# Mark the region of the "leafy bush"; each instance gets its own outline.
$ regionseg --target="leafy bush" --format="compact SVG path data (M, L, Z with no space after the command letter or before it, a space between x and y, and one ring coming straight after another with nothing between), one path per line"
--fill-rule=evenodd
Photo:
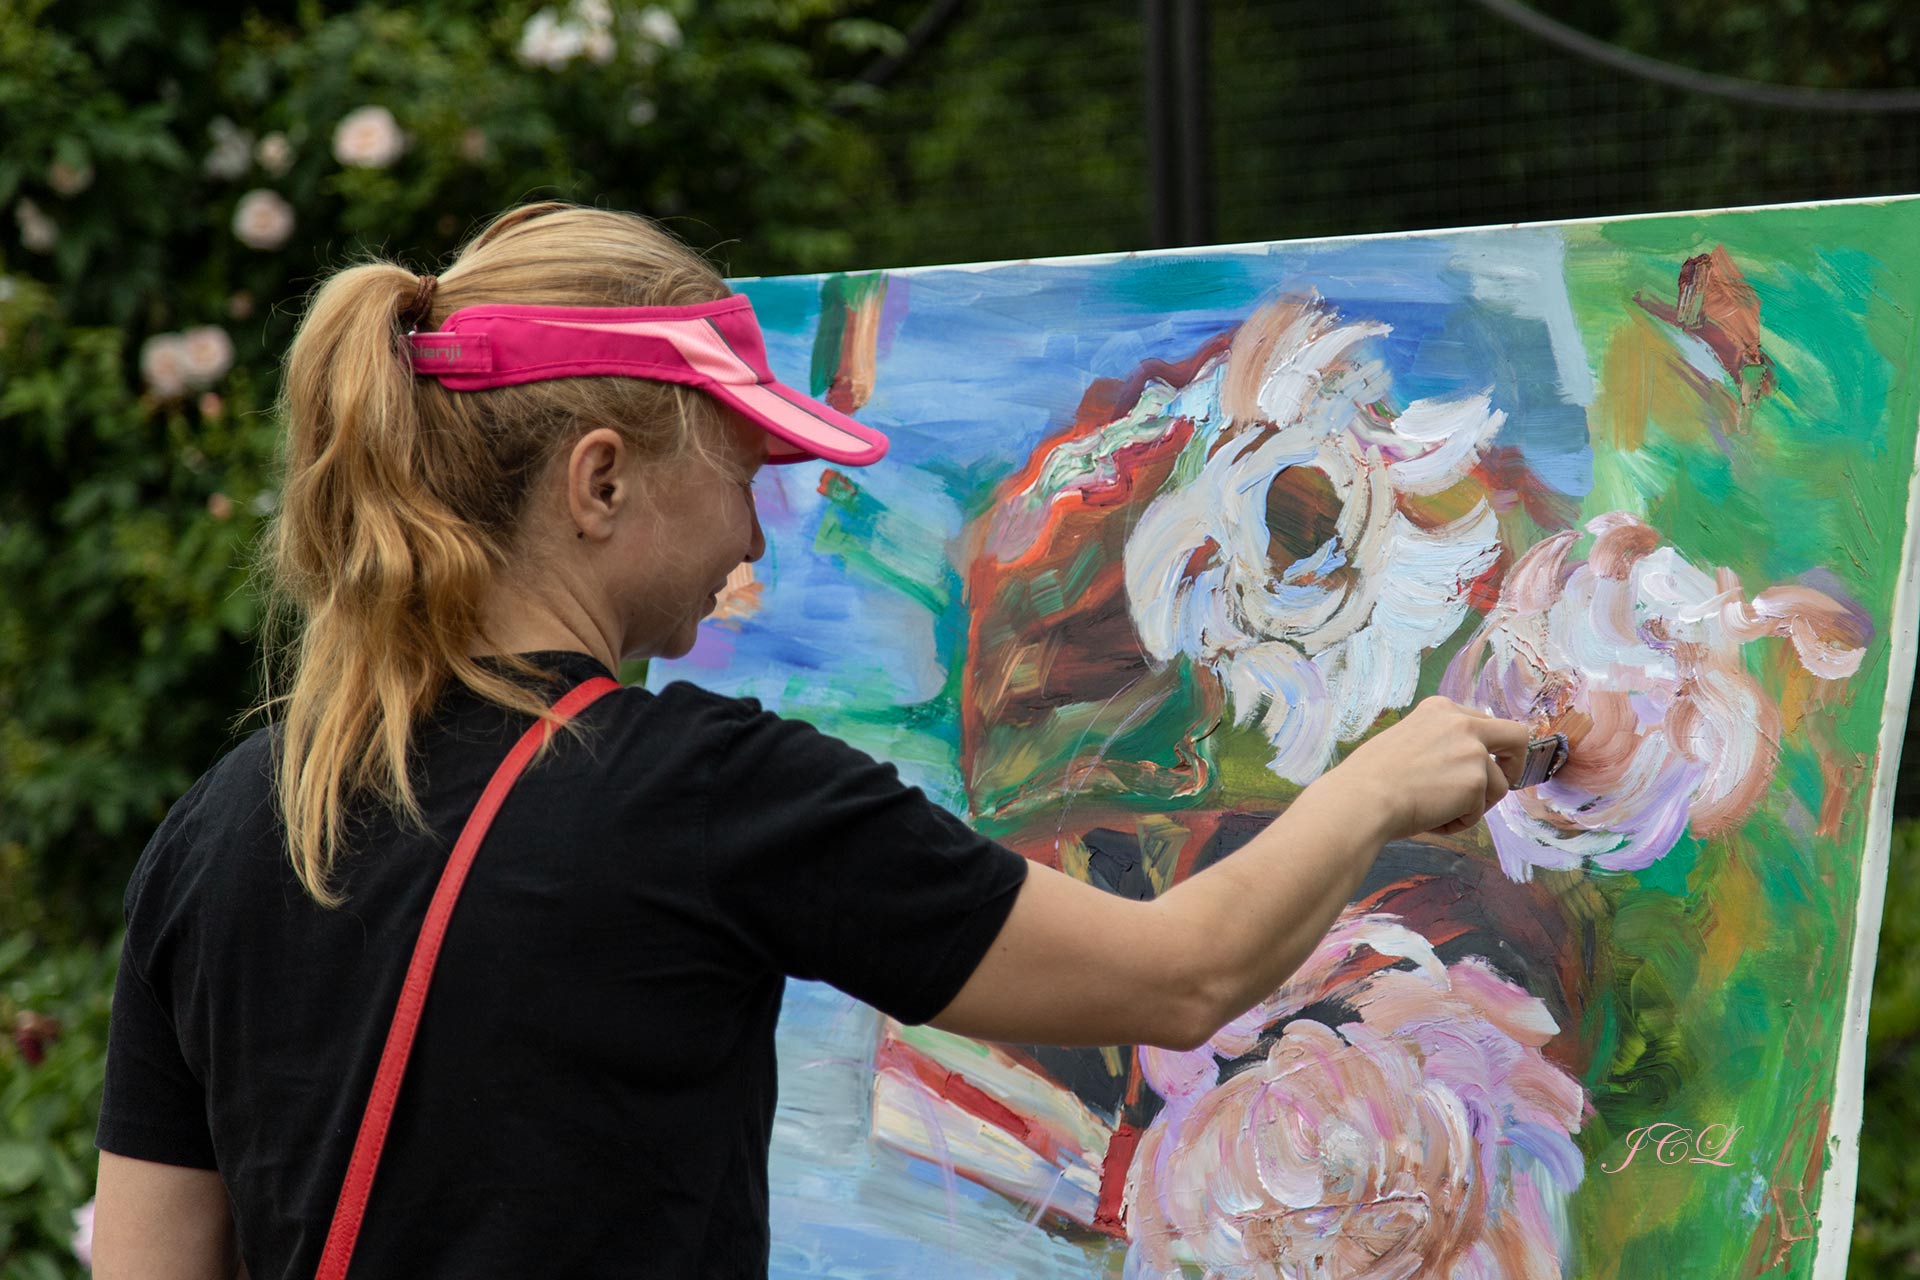
M360 249L405 252L429 268L485 217L524 198L558 195L661 215L696 244L724 229L734 273L842 266L852 246L837 214L873 186L875 158L846 111L873 96L852 73L900 37L863 13L870 0L704 0L645 5L598 0L477 7L438 0L412 6L154 6L144 0L24 1L0 7L0 377L0 932L75 939L111 929L124 873L167 803L217 756L259 690L246 553L274 504L272 398L302 292Z
M0 945L0 1081L0 1280L28 1280L84 1274L72 1250L76 1211L91 1199L97 1166L92 1137L99 1110L110 1000L119 947L79 946L36 959L23 935Z
M1920 822L1897 823L1893 835L1878 959L1873 986L1865 1080L1866 1089L1855 1223L1848 1275L1859 1280L1920 1276L1920 1166L1913 1161L1909 1144L1920 1131L1920 874Z

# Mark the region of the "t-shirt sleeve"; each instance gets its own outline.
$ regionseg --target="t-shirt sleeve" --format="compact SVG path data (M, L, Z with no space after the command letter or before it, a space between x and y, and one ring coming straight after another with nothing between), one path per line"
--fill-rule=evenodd
M133 1158L174 1165L211 1169L217 1167L208 1123L205 1090L185 1061L173 1020L146 979L140 975L130 946L123 950L111 1008L105 1086L95 1143L100 1149Z
M997 935L1027 874L1025 859L976 832L899 778L896 769L800 722L757 711L740 723L715 770L708 810L706 857L708 892L716 908L768 962L790 976L823 980L904 1022L920 1023L940 1012L959 992Z

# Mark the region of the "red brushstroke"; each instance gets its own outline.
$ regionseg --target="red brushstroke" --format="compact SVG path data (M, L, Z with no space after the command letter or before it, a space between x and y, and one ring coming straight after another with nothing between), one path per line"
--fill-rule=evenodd
M978 543L966 576L970 609L961 701L961 767L966 778L976 777L976 757L990 729L1008 716L1025 721L1064 702L1105 700L1121 684L1135 679L1144 661L1126 615L1123 564L1129 512L1158 492L1195 431L1191 421L1176 420L1157 439L1129 444L1111 454L1112 477L1066 490L1050 501L1041 529L1022 553L1005 563ZM1180 388L1228 348L1231 333L1219 335L1182 362L1147 359L1126 379L1097 379L1086 391L1071 424L1038 443L1020 470L1001 483L974 532L979 539L997 511L1036 484L1055 451L1098 433L1134 409L1149 382ZM1051 571L1065 581L1080 557L1091 554L1099 566L1058 611L1036 611L1026 593L1007 589ZM1036 654L1044 658L1045 685L1036 700L1010 701L1005 696L1011 671L1020 660Z
M889 1036L883 1039L875 1055L875 1070L888 1070L913 1079L931 1092L979 1120L1003 1131L1049 1162L1059 1163L1062 1151L1061 1136L1043 1126L1034 1124L988 1094L960 1073L948 1070L898 1039ZM1084 1161L1087 1154L1076 1150L1071 1153Z
M1093 1224L1094 1229L1115 1238L1128 1239L1124 1201L1127 1176L1143 1131L1131 1123L1122 1123L1113 1134L1102 1169L1101 1188Z

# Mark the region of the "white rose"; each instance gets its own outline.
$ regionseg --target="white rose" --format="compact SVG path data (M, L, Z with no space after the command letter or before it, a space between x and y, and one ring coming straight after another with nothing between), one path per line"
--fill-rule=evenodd
M255 160L272 177L282 177L292 166L294 155L290 142L284 133L274 131L261 138L255 149Z
M276 192L265 189L256 189L246 193L237 204L232 225L235 236L243 243L254 249L270 251L279 248L289 237L295 224L294 212L290 204Z
M573 15L594 30L606 30L612 26L613 14L609 0L575 0L572 9Z
M95 175L92 165L83 161L78 165L71 165L56 160L49 168L47 176L48 185L58 194L69 198L80 194L91 186Z
M238 128L232 121L224 117L216 117L207 127L214 144L204 159L202 167L208 176L229 180L238 178L246 174L252 162L253 139L251 134Z
M50 253L59 240L59 229L57 223L43 211L31 199L23 198L16 203L15 215L22 245L32 252L43 254Z
M636 24L639 33L654 44L670 49L679 47L683 38L681 28L672 14L661 6L647 6L638 16Z
M585 35L582 45L585 56L595 64L604 65L610 62L615 54L615 41L610 32L603 30L594 30Z
M636 98L627 112L628 122L636 126L643 127L653 122L658 117L658 109L654 102L645 98Z
M205 325L189 329L180 335L185 366L184 377L189 386L204 388L218 381L232 366L235 353L233 343L224 329L215 325Z
M562 22L551 9L543 9L530 18L524 26L517 54L523 64L554 70L562 69L583 51L586 31L577 24Z
M406 149L406 139L390 111L382 106L370 105L359 108L345 116L336 127L332 143L334 158L345 166L381 169L389 167Z
M151 336L142 347L140 362L142 377L150 391L163 399L174 399L184 394L188 385L189 358L185 339L181 334L168 333Z

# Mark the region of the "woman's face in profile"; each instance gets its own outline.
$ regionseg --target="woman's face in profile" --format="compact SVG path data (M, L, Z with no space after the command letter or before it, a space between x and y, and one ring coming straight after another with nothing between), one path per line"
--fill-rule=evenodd
M720 466L696 459L670 465L668 473L649 476L640 491L647 496L640 520L629 521L621 536L628 545L620 560L634 571L621 588L627 643L626 658L683 656L695 643L698 625L714 608L727 579L742 562L756 560L766 549L751 483L766 459L767 437L761 429L730 411L726 414Z

